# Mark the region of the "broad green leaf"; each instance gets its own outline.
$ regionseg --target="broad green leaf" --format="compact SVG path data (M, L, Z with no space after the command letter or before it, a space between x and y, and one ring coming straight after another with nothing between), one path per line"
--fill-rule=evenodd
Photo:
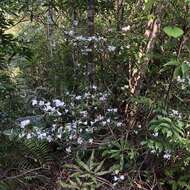
M170 61L163 66L177 66L181 63L177 60L172 60Z
M164 27L164 29L163 29L166 34L171 37L177 38L183 35L184 31L180 28L175 26L166 26L168 27Z
M185 63L183 63L181 65L181 69L184 76L190 69L189 66Z
M182 76L183 75L182 71L181 66L179 66L175 69L174 73L173 78L177 78L178 76Z

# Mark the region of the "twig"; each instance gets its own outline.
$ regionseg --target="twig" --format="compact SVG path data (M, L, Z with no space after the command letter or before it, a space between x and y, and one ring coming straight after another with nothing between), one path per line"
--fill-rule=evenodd
M15 176L5 177L3 177L5 178L0 180L4 181L11 180L22 177L29 173L34 172L45 168L39 167L37 168L35 168L24 172L20 174Z

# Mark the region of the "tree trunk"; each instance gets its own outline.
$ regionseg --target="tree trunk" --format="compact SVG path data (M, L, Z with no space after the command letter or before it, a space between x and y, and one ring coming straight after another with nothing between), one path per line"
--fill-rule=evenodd
M79 60L78 55L78 48L74 46L73 48L72 57L73 63L74 69L73 67L74 75L74 81L75 83L73 88L74 88L75 91L77 88L77 81L78 79L77 72L78 74L77 69L79 63L78 58ZM72 30L75 37L77 33L77 29L78 23L77 14L76 7L73 7L73 15L72 26ZM74 5L74 2L73 3Z
M145 35L148 39L147 45L146 46L144 50L141 50L142 56L141 60L141 64L139 68L138 69L134 69L132 65L129 66L129 92L131 97L137 97L140 95L142 88L144 79L145 79L148 66L151 60L151 57L146 55L150 54L153 51L155 44L157 38L160 30L160 14L158 14L155 18L150 20L147 25L146 32L145 30ZM131 102L126 105L125 114L126 112L126 121L128 128L132 128L137 124L138 114L138 106L136 105L132 102Z
M50 58L54 57L53 56L53 48L52 50L53 44L52 34L53 32L53 9L51 0L49 0L48 4L48 8L47 23L47 33L48 43L48 47L50 54Z
M87 68L89 84L92 87L95 83L96 67L96 66L94 62L94 42L92 41L90 41L88 49L91 51L88 51L88 63ZM95 9L95 3L94 1L96 0L88 0L88 12L87 10L88 16L88 33L89 37L95 36L94 35L94 25Z
M124 0L116 0L115 4L116 10L116 22L117 26L116 24L117 30L118 31L120 31L122 27L123 23L124 13Z

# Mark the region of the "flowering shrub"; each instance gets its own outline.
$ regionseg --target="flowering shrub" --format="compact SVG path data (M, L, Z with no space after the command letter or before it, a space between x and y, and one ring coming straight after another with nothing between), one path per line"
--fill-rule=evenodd
M122 126L118 112L118 108L113 108L109 103L110 94L105 92L98 92L94 93L84 92L83 94L77 95L67 93L64 98L64 100L54 99L51 101L45 100L41 100L37 98L31 100L31 104L36 112L40 112L43 116L44 124L43 121L38 125L33 125L29 119L24 120L19 123L20 128L19 137L25 137L28 139L35 138L41 140L47 140L48 142L57 141L64 141L71 144L81 144L88 143L92 144L94 139L93 139L96 134L98 134L98 131L106 131L110 129L119 128ZM71 151L70 146L65 149L69 152Z

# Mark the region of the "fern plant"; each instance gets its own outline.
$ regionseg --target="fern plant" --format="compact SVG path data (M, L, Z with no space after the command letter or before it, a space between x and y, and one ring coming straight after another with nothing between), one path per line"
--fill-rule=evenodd
M28 141L14 137L12 140L5 136L2 136L0 143L0 170L2 170L3 175L1 176L0 183L0 189L4 189L13 190L18 186L21 190L26 188L28 182L32 186L37 186L43 183L49 183L48 179L49 173L47 169L51 160L52 160L51 154L49 154L49 148L47 143L45 142L32 141Z

